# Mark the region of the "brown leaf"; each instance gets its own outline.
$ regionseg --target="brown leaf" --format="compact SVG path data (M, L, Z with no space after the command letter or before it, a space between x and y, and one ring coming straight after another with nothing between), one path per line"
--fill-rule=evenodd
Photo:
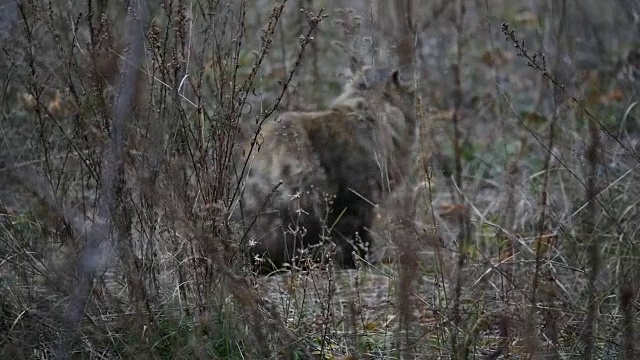
M548 120L545 116L539 113L535 112L524 111L520 113L520 116L527 124L532 125L542 124L547 122Z
M532 11L523 11L515 16L514 19L514 23L517 23L523 25L528 25L533 26L537 25L538 21L538 19L536 13Z
M442 110L438 111L431 115L431 118L435 121L449 121L453 119L454 110L452 109L450 110Z
M542 256L546 256L552 248L556 247L557 241L557 234L546 234L538 236L535 240L534 246L537 255Z
M441 204L439 214L443 219L450 220L458 220L462 219L464 220L468 219L469 215L468 209L465 205L461 204L456 204L446 203L442 205Z
M623 100L624 96L624 95L621 89L617 88L612 90L608 93L604 94L600 94L599 98L598 99L600 104L605 105L616 102L619 102Z
M37 101L33 95L28 93L22 93L19 97L19 101L23 108L28 111L32 111L36 109L37 105Z
M60 115L62 112L63 106L62 97L59 90L56 90L55 93L54 97L49 103L47 107L47 110L50 114L55 115Z
M496 49L489 51L485 51L481 56L481 60L485 65L490 66L499 66L503 65L507 62L512 59L512 55L509 53L507 53L500 49Z
M373 331L377 329L377 325L373 322L369 322L365 324L364 325L364 330L371 331Z

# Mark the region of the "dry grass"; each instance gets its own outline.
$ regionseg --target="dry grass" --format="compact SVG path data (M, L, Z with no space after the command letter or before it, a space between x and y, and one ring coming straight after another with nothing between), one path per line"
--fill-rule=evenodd
M108 1L17 2L0 6L1 149L0 154L0 344L3 359L94 358L368 359L379 358L636 358L638 350L638 195L640 191L638 143L638 5L633 1L529 1L355 2L351 11L338 2L296 1L172 1L144 6L133 0L128 10ZM381 203L372 233L372 254L354 269L319 266L264 277L251 272L229 212L240 193L231 179L247 164L234 162L234 143L260 137L259 130L282 110L323 110L339 93L348 59L338 43L371 62L412 70L419 97L416 112L421 125L410 177Z

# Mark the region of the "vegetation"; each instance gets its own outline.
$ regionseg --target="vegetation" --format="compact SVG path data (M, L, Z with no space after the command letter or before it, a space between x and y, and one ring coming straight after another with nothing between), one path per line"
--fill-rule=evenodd
M0 350L3 359L96 358L274 359L543 358L636 358L640 282L637 213L640 184L638 73L640 66L640 5L634 0L596 1L454 1L382 0L349 2L302 0L213 0L129 2L49 0L6 2L0 6L0 324ZM370 254L350 269L315 263L268 276L254 273L246 253L246 235L230 214L242 193L238 175L251 163L237 153L241 145L258 152L264 125L277 120L281 110L313 111L326 109L342 91L351 53L371 64L395 67L413 76L419 132L409 175L377 205Z

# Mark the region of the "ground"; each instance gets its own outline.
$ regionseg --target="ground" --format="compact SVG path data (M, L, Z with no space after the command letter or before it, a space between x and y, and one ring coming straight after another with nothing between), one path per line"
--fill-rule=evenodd
M401 357L470 358L500 350L504 358L563 357L636 358L638 280L636 240L638 179L637 32L637 4L631 1L568 1L418 2L357 1L347 10L337 1L290 0L283 8L274 1L206 3L197 1L123 10L114 3L53 1L45 6L32 2L1 5L0 17L1 147L0 346L5 352L28 358L72 357L147 358L385 358ZM231 174L244 164L229 164L235 142L247 134L237 130L275 121L278 111L315 111L328 108L341 90L349 60L344 47L379 65L395 65L413 71L418 94L419 142L406 184L384 195L370 231L374 242L371 255L359 270L322 269L263 277L251 272L238 255L238 237L228 219L237 192ZM130 78L118 76L126 63L135 63L130 47L136 35L144 34L143 58ZM137 32L135 24L146 8L149 26ZM140 79L130 88L122 86L131 79ZM114 232L98 231L109 222ZM106 239L94 247L88 239ZM403 13L415 15L407 24Z

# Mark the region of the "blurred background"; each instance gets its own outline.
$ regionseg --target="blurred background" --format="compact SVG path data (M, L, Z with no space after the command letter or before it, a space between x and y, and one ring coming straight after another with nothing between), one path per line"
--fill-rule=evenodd
M640 63L640 3L636 0L594 1L409 0L335 1L303 0L207 1L0 1L0 348L5 359L93 358L355 359L392 358L637 358L638 266L639 125L637 104ZM245 144L281 111L312 111L326 109L348 81L350 55L374 66L395 67L412 77L416 88L419 131L410 177L380 207L373 233L372 255L355 270L296 271L267 277L251 273L239 245L243 237L228 215L239 194L233 176L243 165L234 158L235 144Z

